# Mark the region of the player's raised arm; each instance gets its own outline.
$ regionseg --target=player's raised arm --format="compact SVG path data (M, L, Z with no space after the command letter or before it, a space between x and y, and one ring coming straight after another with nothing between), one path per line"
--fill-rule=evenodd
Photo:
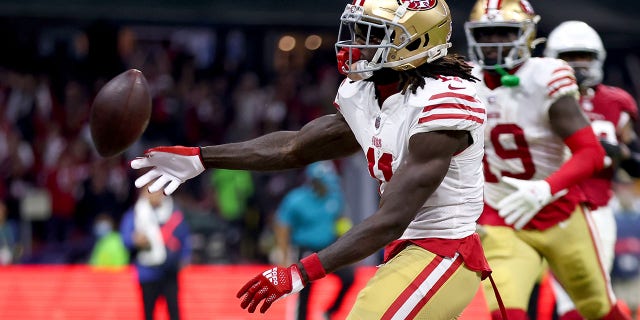
M352 154L360 148L349 127L339 113L320 117L310 122L298 131L278 131L250 140L242 142L202 147L165 146L153 148L146 151L144 156L131 161L132 169L151 168L151 170L140 177L135 182L136 187L140 188L150 183L149 191L154 192L164 188L165 195L173 193L181 183L198 175L208 168L240 169L265 171L297 168L316 161L338 158Z

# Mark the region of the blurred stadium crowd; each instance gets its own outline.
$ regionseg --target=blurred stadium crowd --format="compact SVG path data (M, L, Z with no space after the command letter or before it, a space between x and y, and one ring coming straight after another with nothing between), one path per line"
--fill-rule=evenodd
M132 185L133 178L127 163L149 147L160 145L203 145L247 139L277 129L297 129L304 123L322 114L333 111L332 102L339 79L334 62L333 41L316 36L307 40L306 47L291 45L294 36L273 40L281 48L265 45L264 33L253 34L250 29L213 32L209 29L125 26L99 21L85 28L53 27L6 39L9 48L0 58L0 199L7 208L7 223L17 243L12 260L17 263L85 263L95 242L94 225L97 216L108 215L117 223L138 192ZM181 188L175 196L182 206L193 231L193 263L266 262L272 241L269 220L282 196L299 182L301 172L294 171L263 175L239 171L212 170ZM112 77L130 68L143 70L152 91L153 111L151 121L141 140L120 157L101 159L94 150L88 129L88 118L92 99L101 86Z
M131 24L99 20L84 24L46 22L42 25L29 21L7 19L0 34L7 49L0 52L0 199L6 208L5 227L14 245L10 260L15 263L86 263L95 242L94 228L97 216L109 216L117 224L127 208L132 205L138 191L133 187L134 173L127 163L149 147L161 145L207 145L248 139L278 129L295 130L318 115L335 112L332 103L341 78L336 69L334 48L336 27L307 28L244 26L177 26L158 24ZM284 194L300 182L302 175L298 170L266 174L238 171L211 170L179 188L175 196L183 208L193 231L193 263L217 263L268 262L274 244L271 222L274 212ZM152 90L153 110L151 121L142 138L123 155L108 159L100 158L94 150L88 129L88 119L92 98L106 81L129 68L142 69ZM353 213L373 212L359 207L376 206L376 185L366 174L351 168L347 159L337 166L354 187L346 188ZM636 97L639 90L627 75L635 69L638 56L618 51L611 52L604 82L627 89ZM462 32L458 32L453 50L465 54ZM629 62L625 70L619 63ZM361 217L352 217L356 223Z

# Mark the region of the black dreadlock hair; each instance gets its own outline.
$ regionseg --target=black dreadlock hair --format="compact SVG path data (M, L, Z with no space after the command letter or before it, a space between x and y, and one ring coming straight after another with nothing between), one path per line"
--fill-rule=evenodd
M431 63L425 63L417 68L405 71L400 73L400 80L399 87L404 95L409 90L410 92L415 94L418 88L423 88L425 84L425 77L437 79L441 76L452 76L475 82L480 80L471 74L472 67L464 61L464 57L457 54L453 54L451 55L447 55Z
M471 74L472 67L466 63L463 56L456 54L450 54L431 63L425 63L417 68L404 71L397 71L387 68L375 71L373 76L365 81L372 81L378 84L388 84L398 81L398 87L403 95L408 91L415 94L419 88L424 88L425 84L425 78L430 78L437 79L441 76L449 76L458 77L470 81L475 82L480 80Z

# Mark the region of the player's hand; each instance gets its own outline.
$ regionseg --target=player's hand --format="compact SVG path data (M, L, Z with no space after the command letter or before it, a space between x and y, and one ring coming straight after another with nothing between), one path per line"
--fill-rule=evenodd
M517 189L513 193L503 199L496 205L500 216L504 219L505 223L511 225L516 229L522 229L535 215L538 211L548 204L554 201L567 193L565 189L553 195L550 193L550 186L545 180L524 180L507 177L502 177L501 181Z
M274 267L263 272L255 277L244 285L237 293L237 298L242 298L241 307L248 310L252 314L260 302L264 301L259 311L264 314L274 301L289 295L301 291L304 287L302 280L302 276L296 264L293 264L287 268L283 267Z
M201 156L200 147L193 147L173 146L171 147L158 147L146 150L143 158L139 157L130 162L131 168L136 169L151 167L151 170L146 173L135 180L135 187L140 188L154 181L147 189L151 193L156 192L164 188L164 194L169 195L173 193L178 187L182 183L200 174L205 170Z

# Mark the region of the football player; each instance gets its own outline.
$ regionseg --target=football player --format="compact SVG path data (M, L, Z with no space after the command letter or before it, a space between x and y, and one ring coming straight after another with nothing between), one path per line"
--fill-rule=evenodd
M613 295L608 277L603 273L593 235L595 231L589 215L581 202L583 197L578 184L605 166L605 153L576 99L578 88L572 68L562 60L550 58L531 58L531 50L535 45L536 24L540 20L527 0L478 0L475 5L465 26L470 58L476 65L472 73L482 80L477 86L478 93L487 106L487 123L485 137L485 208L479 220L483 236L482 242L510 320L527 319L526 309L532 289L542 270L542 260L546 259L550 268L576 304L581 315L589 319L625 319ZM496 299L489 294L485 294L493 318L501 319ZM492 289L484 284L485 293Z
M602 84L603 74L602 68L606 54L601 38L593 28L581 21L566 21L557 26L549 35L544 53L548 57L559 58L568 62L575 72L580 94L580 105L590 120L592 128L612 160L612 164L584 182L580 185L586 196L586 202L590 211L593 223L597 226L600 253L604 263L604 273L608 275L612 267L616 237L616 225L613 211L608 205L613 194L612 183L618 163L624 158L630 158L630 151L625 147L635 139L634 123L637 118L637 106L631 95L622 89ZM553 287L556 298L557 311L561 319L580 319L573 303L557 281L553 280ZM629 170L633 173L638 170Z
M302 167L313 162L347 156L362 150L370 174L380 182L381 201L378 210L326 248L310 255L289 266L275 266L253 277L238 292L242 308L264 312L278 299L300 291L306 285L343 266L354 263L385 247L385 262L360 293L348 319L452 319L458 316L474 297L480 281L490 272L476 229L476 221L482 211L483 183L482 163L486 110L476 95L471 69L460 56L447 54L451 29L451 14L445 1L377 0L360 0L347 5L341 17L341 25L336 49L340 71L350 76L340 84L334 103L338 113L320 117L310 122L298 131L273 132L249 141L204 147L159 147L148 150L144 156L131 162L132 168L152 167L151 171L136 181L138 187L151 182L150 191L161 190L171 193L182 183L209 168L260 170L277 170Z

